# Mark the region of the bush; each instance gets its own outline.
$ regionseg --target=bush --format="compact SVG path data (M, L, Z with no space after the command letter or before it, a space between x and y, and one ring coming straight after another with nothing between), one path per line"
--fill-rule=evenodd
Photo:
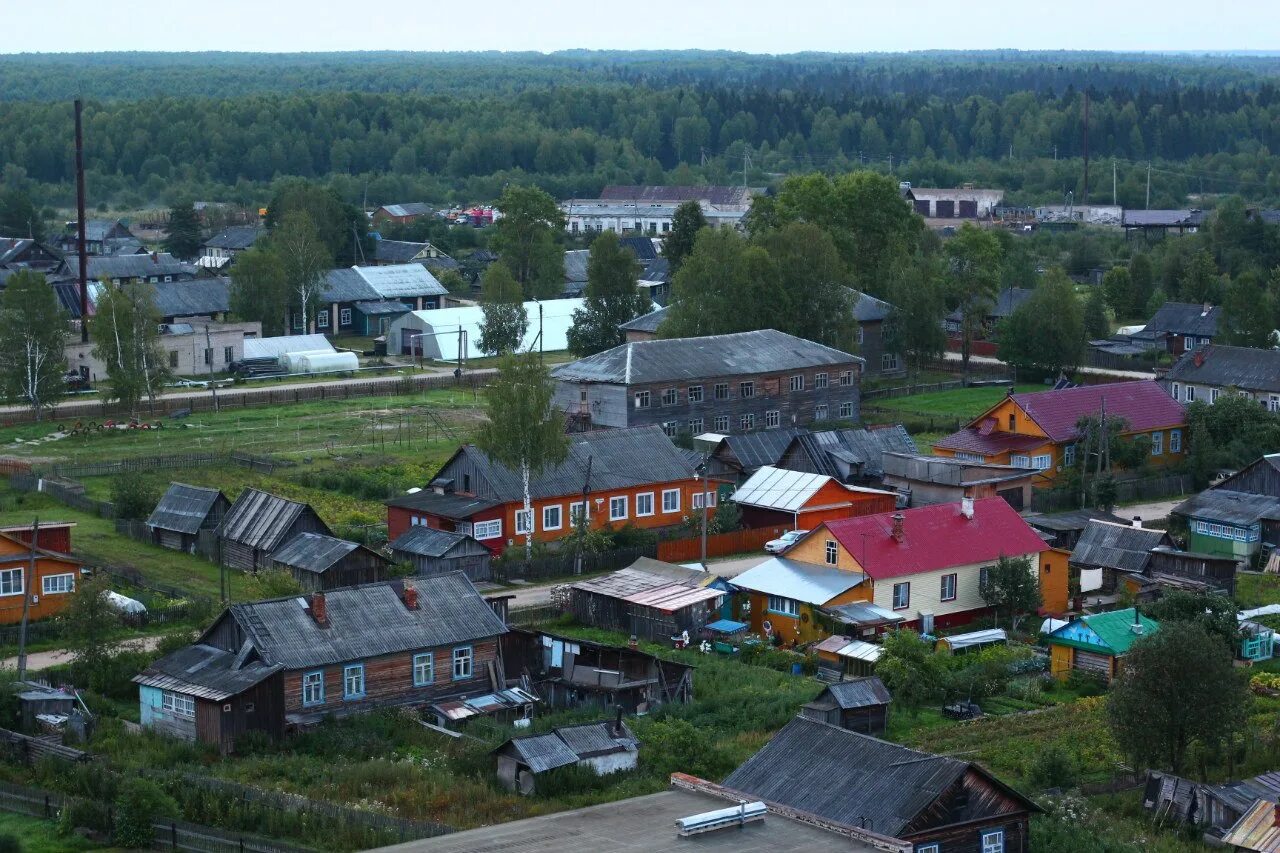
M159 492L150 480L134 475L121 475L112 479L110 490L111 500L117 518L133 520L140 520L148 518L159 500Z
M177 816L180 812L178 805L159 785L147 779L135 777L127 777L122 781L115 805L115 823L112 836L113 842L123 847L139 849L150 848L154 839L153 823L160 818Z
M106 835L112 832L110 809L101 802L76 798L71 798L66 801L60 811L58 819L58 830L60 834L69 835L82 828Z
M682 772L705 779L719 779L732 770L732 762L726 761L726 756L717 749L715 732L698 727L684 719L672 718L653 722L644 729L644 763L648 769L664 779L674 772Z
M23 853L24 848L22 842L17 836L6 833L0 833L0 853Z
M1079 767L1073 756L1060 746L1055 744L1040 750L1033 759L1026 771L1026 777L1029 783L1039 789L1058 788L1065 789L1074 786L1079 776Z
M1072 669L1069 673L1065 683L1068 688L1082 697L1099 696L1104 694L1107 688L1105 680L1101 675L1081 670Z

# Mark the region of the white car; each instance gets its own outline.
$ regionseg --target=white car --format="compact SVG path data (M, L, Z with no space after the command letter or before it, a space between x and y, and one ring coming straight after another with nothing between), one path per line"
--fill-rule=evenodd
M780 537L766 542L764 548L766 552L773 554L780 554L793 545L810 531L804 530L793 530L785 533Z

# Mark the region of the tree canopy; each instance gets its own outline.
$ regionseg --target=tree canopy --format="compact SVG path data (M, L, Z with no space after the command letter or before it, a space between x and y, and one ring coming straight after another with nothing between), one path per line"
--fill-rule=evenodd
M568 331L568 348L574 355L582 357L609 349L622 343L625 336L618 326L651 311L652 303L638 288L637 282L641 269L631 249L621 244L616 234L610 231L599 234L591 244L588 262L588 277L583 308L574 311L572 327Z
M998 332L998 358L1020 368L1055 374L1072 371L1082 361L1086 341L1085 312L1071 282L1059 268L1049 272L1028 299L1020 305L1000 325Z
M66 388L64 377L68 367L64 352L70 321L43 274L21 269L11 277L0 297L0 388L6 400L31 406L37 421L64 396Z
M562 292L565 278L563 253L560 244L564 219L553 197L538 187L513 185L506 188L498 202L500 213L490 245L520 285L525 299L547 299L559 296Z
M486 271L482 279L481 299L482 317L478 345L482 352L493 354L506 354L516 351L523 341L528 325L528 319L520 287L506 265L493 263Z

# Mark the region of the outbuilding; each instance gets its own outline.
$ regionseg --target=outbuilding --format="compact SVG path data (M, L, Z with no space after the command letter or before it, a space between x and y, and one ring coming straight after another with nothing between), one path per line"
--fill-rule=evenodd
M879 678L872 676L830 684L812 701L802 706L801 716L831 724L847 730L872 735L883 735L887 727L889 705L892 699L890 692Z
M301 533L310 532L330 535L331 531L310 506L252 488L247 488L238 496L217 528L221 549L222 564L228 567L251 571L273 567L272 555L283 545Z
M412 564L415 574L423 576L461 571L472 581L485 581L491 578L491 562L492 552L483 544L467 534L437 529L422 525L411 525L407 531L392 542L389 546L394 562Z
M220 490L173 482L168 488L146 522L155 543L163 547L194 554L201 531L214 531L231 506L230 502Z
M534 776L567 766L589 767L599 777L637 767L638 741L622 719L620 710L616 719L554 729L548 733L510 739L493 751L498 760L497 775L504 788L526 795L534 792Z
M758 469L730 498L741 507L744 525L752 527L790 526L794 529L812 529L826 521L892 511L896 504L896 494L887 491L846 485L827 475L765 466Z
M271 557L275 568L290 573L300 584L304 592L314 592L386 580L391 563L387 558L364 546L357 543L317 533L303 532L290 540Z
M1159 630L1159 623L1142 615L1135 607L1121 610L1083 615L1054 630L1045 640L1050 649L1050 671L1053 676L1063 680L1073 671L1091 672L1109 682L1118 674L1123 657L1137 640Z

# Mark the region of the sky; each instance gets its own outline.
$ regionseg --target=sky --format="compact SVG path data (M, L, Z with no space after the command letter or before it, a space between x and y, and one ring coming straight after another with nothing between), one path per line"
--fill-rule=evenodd
M622 49L728 49L754 53L902 51L932 49L1034 49L1187 51L1280 50L1280 3L1275 0L1227 0L1226 4L1191 0L1132 3L1110 0L947 0L806 0L790 3L773 0L653 0L631 3L590 0L305 0L171 0L145 3L123 0L107 7L99 0L48 0L38 3L3 0L5 40L0 52L185 51L505 50Z

